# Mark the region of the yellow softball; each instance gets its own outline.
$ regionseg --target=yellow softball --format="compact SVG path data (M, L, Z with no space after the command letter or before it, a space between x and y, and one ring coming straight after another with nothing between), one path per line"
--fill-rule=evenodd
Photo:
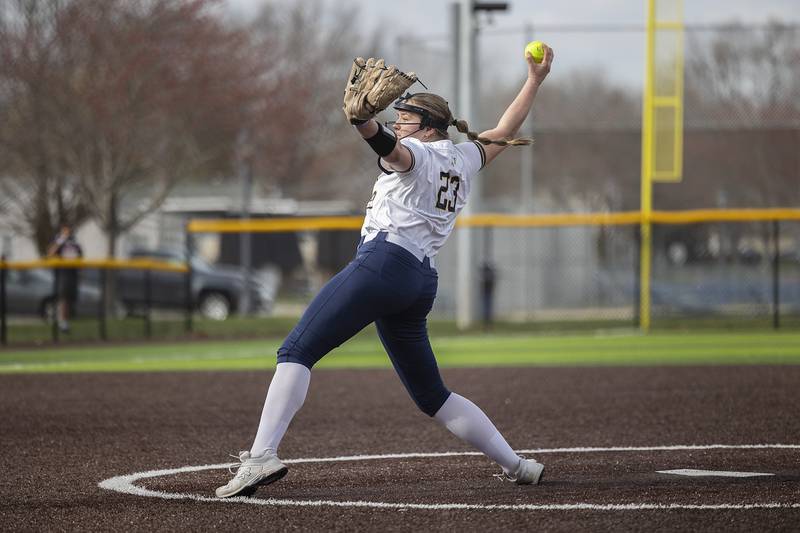
M540 41L531 41L525 48L525 56L530 53L535 63L541 63L544 57L544 44Z

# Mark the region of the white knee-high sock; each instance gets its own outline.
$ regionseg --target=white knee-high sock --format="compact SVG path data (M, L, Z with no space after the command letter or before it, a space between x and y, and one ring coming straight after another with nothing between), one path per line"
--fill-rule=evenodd
M478 449L491 459L500 465L505 472L511 474L517 470L520 458L512 449L490 420L480 408L469 400L455 393L451 394L434 416L435 419L445 425L449 431Z
M270 385L262 412L260 423L251 450L252 456L259 456L267 452L276 453L281 440L294 416L303 404L306 396L310 381L310 370L302 364L284 362L278 364Z

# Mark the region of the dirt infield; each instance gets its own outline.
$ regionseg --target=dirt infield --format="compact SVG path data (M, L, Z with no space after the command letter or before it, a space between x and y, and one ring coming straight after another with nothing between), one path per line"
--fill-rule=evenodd
M542 486L521 488L493 477L499 470L481 456L460 454L437 457L409 457L408 453L467 452L472 450L415 409L392 370L314 371L309 397L282 444L282 458L341 458L335 461L295 462L285 480L260 490L246 503L212 501L213 489L227 480L227 471L217 468L179 472L135 480L135 487L183 496L170 499L116 492L98 487L102 480L139 472L226 463L228 454L248 446L254 434L269 373L157 373L0 376L2 467L1 530L337 530L341 531L516 530L797 530L800 520L800 448L701 448L705 445L800 444L800 366L778 367L448 369L443 372L448 386L482 406L516 449L551 449L534 455L547 466ZM688 468L775 474L748 478L677 476L656 471ZM645 449L593 451L566 448L610 448L635 446ZM401 457L354 459L345 457L395 453ZM693 449L652 449L674 445L698 445Z

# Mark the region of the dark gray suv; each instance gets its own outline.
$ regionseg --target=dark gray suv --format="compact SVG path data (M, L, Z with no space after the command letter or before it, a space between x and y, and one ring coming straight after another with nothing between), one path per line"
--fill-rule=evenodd
M203 317L216 320L224 320L233 313L242 312L245 290L249 293L251 312L265 314L272 310L280 280L280 272L271 270L254 271L248 282L241 268L233 266L212 265L198 256L191 256L192 303L194 307ZM180 272L162 271L149 271L151 306L156 309L185 309L185 292L186 274ZM116 299L123 304L128 312L134 314L141 311L146 305L146 273L140 270L122 269L115 272ZM166 262L183 264L185 255L171 250L147 250L137 249L129 254L131 259L151 259ZM94 275L97 284L96 271Z

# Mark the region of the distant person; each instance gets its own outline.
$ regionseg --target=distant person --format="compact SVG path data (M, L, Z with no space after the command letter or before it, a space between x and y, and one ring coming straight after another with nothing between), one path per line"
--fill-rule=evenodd
M345 113L356 132L379 157L377 164L381 172L376 180L361 231L361 241L353 260L323 287L279 349L276 369L269 387L255 439L250 449L239 454L240 463L233 479L215 491L220 498L251 494L258 486L275 482L287 473L287 466L277 457L278 445L306 397L313 366L327 353L373 322L389 357L409 393L420 410L502 467L503 477L518 484L538 484L545 466L532 459L520 458L482 410L470 400L445 388L427 333L427 316L433 306L439 280L434 259L454 228L457 216L464 206L475 175L509 146L531 144L528 139L514 139L530 110L539 87L550 70L553 54L546 46L543 63L537 63L527 54L527 79L495 127L480 134L469 131L467 122L454 118L445 99L432 93L406 94L394 102L398 120L384 126L373 119L382 108L369 102L363 114L357 105L363 101L359 80L374 81L387 72L396 75L396 70L386 67L383 60L355 60L345 98ZM449 139L448 130L452 125L471 140L455 144ZM398 91L393 90L388 93L391 100Z
M57 281L56 299L57 299L56 318L59 329L63 332L69 332L69 320L75 313L75 306L78 297L79 279L79 270L75 268L58 268L55 273ZM75 238L71 226L64 224L47 250L47 256L52 257L58 257L64 259L77 259L83 257L83 250Z

